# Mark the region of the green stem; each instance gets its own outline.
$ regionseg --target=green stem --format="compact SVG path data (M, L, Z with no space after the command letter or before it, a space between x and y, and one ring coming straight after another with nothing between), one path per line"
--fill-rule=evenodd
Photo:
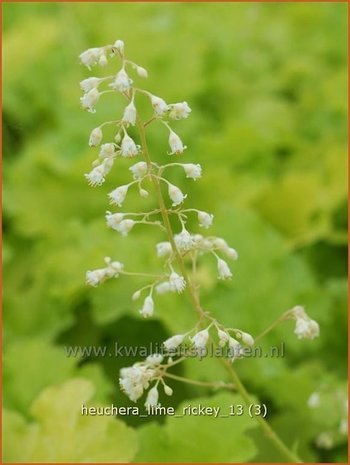
M186 289L192 303L198 314L202 317L204 313L196 296L196 294L192 288L192 284L190 280L183 260L174 240L174 236L171 225L168 213L162 194L158 177L152 176L152 180L155 190L160 211L167 234L170 243L183 277L187 284ZM137 123L140 134L142 151L145 160L150 169L151 165L144 127L142 123L139 120Z
M236 387L232 384L228 384L223 382L203 382L186 378L184 377L179 376L166 372L164 376L175 380L180 381L185 383L203 387L220 388L226 388L231 390L235 388Z
M303 463L301 459L286 446L273 430L265 419L259 415L255 416L266 436L274 445L278 449L282 455L288 459L288 462L297 463ZM236 372L232 366L232 365L227 362L224 362L230 376L234 384L236 389L239 393L248 407L254 402L245 388Z
M170 244L182 274L187 284L186 289L192 304L201 319L207 317L201 306L196 291L195 285L189 278L183 259L176 246L172 229L167 209L164 202L158 178L152 175L152 180L155 190L160 211ZM289 450L288 448L281 440L262 416L256 416L256 418L267 437L273 444L289 462L302 463L299 457ZM232 366L228 363L224 362L236 389L241 395L246 404L250 405L252 402L248 393ZM152 166L148 150L148 147L143 123L138 119L137 124L140 134L142 152L145 160L149 168Z

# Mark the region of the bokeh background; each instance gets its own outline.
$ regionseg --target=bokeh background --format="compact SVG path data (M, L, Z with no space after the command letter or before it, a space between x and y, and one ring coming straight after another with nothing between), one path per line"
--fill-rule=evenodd
M102 188L90 189L84 178L96 153L86 145L89 131L101 122L119 115L124 105L119 99L101 101L94 116L79 109L79 81L89 75L78 63L77 55L87 48L124 39L128 56L149 70L148 89L170 102L186 100L193 109L190 119L176 123L176 130L188 146L182 160L203 164L204 178L196 183L185 181L179 172L173 179L188 195L188 205L215 213L214 234L225 237L240 253L232 282L217 283L214 263L204 260L199 270L204 304L224 323L257 334L285 310L301 303L322 328L319 340L297 341L291 322L281 326L265 339L265 347L285 343L285 357L245 359L235 364L248 389L269 406L268 419L288 445L296 449L305 461L346 462L345 410L347 323L346 253L347 249L346 4L337 3L195 3L4 3L3 18L4 292L4 460L21 462L189 461L226 462L283 461L249 418L237 417L226 422L203 417L142 419L135 417L81 417L81 403L130 405L118 386L118 369L137 360L94 356L67 357L65 346L78 345L148 344L187 329L194 321L185 296L158 298L155 318L143 322L129 296L142 282L129 279L114 280L97 289L87 289L84 283L85 270L100 267L107 254L134 270L157 270L160 265L153 248L162 235L141 227L125 238L105 227L106 193L126 180L127 167L116 169ZM224 407L241 399L235 395L173 382L174 397L160 400L166 405L207 403ZM227 379L217 360L190 361L178 368L177 374L206 381ZM151 149L158 159L166 160L167 137L162 127L155 127L149 132ZM129 195L124 209L130 211L140 208L140 198ZM313 392L319 392L319 405L310 409L308 400Z

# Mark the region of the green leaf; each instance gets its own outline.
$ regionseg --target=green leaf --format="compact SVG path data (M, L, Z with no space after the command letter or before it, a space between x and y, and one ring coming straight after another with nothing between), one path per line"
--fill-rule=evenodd
M95 390L92 382L77 378L68 381L61 385L53 386L44 390L32 405L31 412L34 418L34 422L26 424L20 416L11 412L4 414L4 456L6 462L54 462L58 463L73 462L81 463L88 462L129 462L134 456L137 449L137 438L135 432L118 419L108 416L82 416L81 411L82 405L89 405Z

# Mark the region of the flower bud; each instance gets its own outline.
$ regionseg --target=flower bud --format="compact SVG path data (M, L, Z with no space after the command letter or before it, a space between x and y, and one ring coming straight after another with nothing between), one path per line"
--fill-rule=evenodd
M147 78L148 77L148 73L146 69L140 66L136 66L136 70L138 75L143 78Z
M124 42L121 40L116 40L114 44L114 48L116 48L122 55L124 52Z
M145 405L145 406L148 410L150 407L154 407L158 405L158 400L159 396L158 391L156 386L155 386L149 390L146 400Z
M173 389L168 386L169 385L164 385L164 391L166 395L171 396L173 395Z

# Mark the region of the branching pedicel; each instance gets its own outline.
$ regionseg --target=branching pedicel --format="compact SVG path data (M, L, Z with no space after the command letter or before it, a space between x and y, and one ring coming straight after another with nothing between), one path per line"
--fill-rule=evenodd
M182 205L187 196L176 186L169 182L165 176L169 169L181 167L186 177L195 180L201 178L202 170L200 164L172 162L160 165L152 161L149 155L145 133L147 126L152 123L161 123L167 129L170 151L167 156L181 155L187 148L170 125L171 120L186 119L192 111L186 102L168 104L161 98L143 89L134 87L128 71L133 70L142 78L147 78L147 70L125 58L123 41L118 40L112 45L88 49L80 55L80 62L89 69L93 66L107 64L107 55L118 58L122 64L117 74L101 78L91 77L83 80L80 85L85 94L80 98L82 107L91 113L95 112L94 106L103 94L120 93L128 102L120 120L104 122L90 133L89 146L100 146L99 156L93 163L93 170L85 176L91 186L98 186L103 183L117 158L126 159L143 158L130 167L132 181L116 188L108 194L111 205L122 206L129 189L137 188L141 197L148 197L149 193L142 186L146 180L152 181L158 206L153 211L125 213L106 211L106 225L125 236L137 225L152 225L164 231L167 240L156 245L157 257L165 260L165 272L156 275L128 272L120 262L105 257L105 267L86 272L86 283L95 287L107 279L116 278L120 275L133 275L148 278L150 282L133 294L132 299L136 302L143 294L144 300L139 313L146 319L154 314L154 294L181 293L186 290L193 306L198 315L198 321L195 327L183 334L174 335L164 342L164 353L151 355L144 361L122 369L120 375L120 387L132 401L136 401L147 391L145 406L149 409L159 404L159 386L162 385L165 395L172 395L172 388L165 383L165 378L181 379L185 382L237 389L247 403L251 399L231 365L235 358L244 357L244 346L254 346L254 338L247 332L234 328L226 328L201 306L196 275L196 261L205 253L211 254L217 262L218 278L223 280L232 278L232 272L223 257L233 260L239 258L236 250L228 245L224 239L190 232L186 227L187 215L197 215L199 226L204 229L210 228L214 215L194 208L183 209ZM227 349L226 356L221 359L230 374L233 384L217 383L203 383L169 374L169 369L186 358L179 349L189 348L203 355L209 341L219 347ZM295 333L300 338L312 339L320 334L318 324L309 318L300 305L286 312L255 340L261 338L283 320L292 319L296 321ZM256 417L278 449L290 460L301 461L280 440L261 417ZM140 120L136 106L137 97L148 99L154 113L145 123ZM114 141L102 143L104 126L116 128ZM129 126L137 126L140 139L140 146L128 135ZM179 229L174 235L170 221L170 215L178 220ZM163 198L162 185L166 188L171 205ZM187 272L186 261L192 262L192 273ZM100 88L107 83L109 87L101 92Z

